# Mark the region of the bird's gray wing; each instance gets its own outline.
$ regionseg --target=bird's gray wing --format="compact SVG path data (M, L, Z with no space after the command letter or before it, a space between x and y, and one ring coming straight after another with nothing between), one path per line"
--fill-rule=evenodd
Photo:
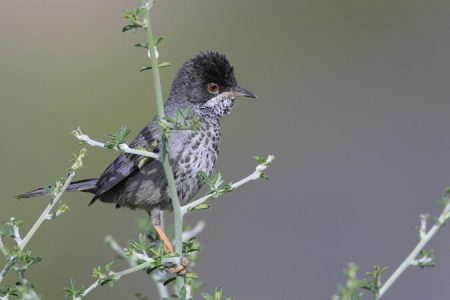
M98 179L96 186L96 193L90 204L91 204L105 193L114 187L139 169L139 163L143 158L143 156L126 153L122 153L110 164ZM151 126L146 126L141 131L129 145L132 148L138 148L142 147L153 152L158 152L158 149L153 144L155 140L150 130ZM148 163L155 159L148 158L145 163Z

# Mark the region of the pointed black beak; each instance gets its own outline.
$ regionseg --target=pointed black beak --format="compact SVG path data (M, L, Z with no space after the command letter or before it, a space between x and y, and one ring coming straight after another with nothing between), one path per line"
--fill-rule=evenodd
M253 93L245 89L238 87L237 87L233 89L232 92L235 97L242 97L257 98L257 96Z

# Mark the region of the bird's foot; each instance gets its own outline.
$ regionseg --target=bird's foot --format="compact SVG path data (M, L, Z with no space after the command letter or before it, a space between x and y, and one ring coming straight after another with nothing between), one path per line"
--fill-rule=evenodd
M156 231L159 238L164 244L164 249L166 253L175 253L175 249L172 243L162 228L158 225L154 225L155 231ZM169 268L168 271L171 273L175 273L180 275L184 275L187 271L187 268L189 264L189 260L187 258L183 257L181 260L181 264L177 266Z
M187 258L183 257L181 260L181 264L178 266L169 268L168 271L171 273L175 273L179 275L183 275L187 273L188 268L189 264L189 260Z

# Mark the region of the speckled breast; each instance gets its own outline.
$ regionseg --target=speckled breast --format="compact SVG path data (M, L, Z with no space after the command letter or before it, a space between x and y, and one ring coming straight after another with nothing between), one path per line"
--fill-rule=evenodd
M174 175L177 187L177 190L180 201L183 204L192 199L194 195L198 192L202 185L202 181L199 172L203 170L209 177L214 170L219 153L220 133L220 128L219 123L203 123L197 131L191 131L186 138L183 144L183 148L176 159L174 166Z

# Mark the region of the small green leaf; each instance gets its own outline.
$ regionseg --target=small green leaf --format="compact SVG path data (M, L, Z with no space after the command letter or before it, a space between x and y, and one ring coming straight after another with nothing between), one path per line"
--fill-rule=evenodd
M138 168L141 169L142 169L143 166L149 161L150 161L150 158L148 157L143 157L143 158L139 160L138 164Z
M154 271L158 269L160 269L164 266L160 264L161 265L156 265L150 268L146 269L146 271L145 271L148 276L150 274Z
M275 156L273 155L268 155L267 159L266 157L258 156L254 156L258 164L259 165L266 166L270 165L275 158Z
M108 284L111 288L116 280L115 278L111 277L106 277L106 278L101 280L100 285L101 286L103 286L107 284Z
M140 17L145 10L145 9L141 7L133 10L126 10L123 12L123 16L130 24L126 26L122 29L122 33L133 29L142 28L144 24L139 21Z
M214 300L214 298L210 295L206 293L202 293L202 295L203 299L208 300Z
M209 177L204 171L200 171L199 173L198 171L198 174L201 178L204 183L209 182Z
M185 279L186 278L197 279L198 277L198 275L196 273L192 272L188 272L184 274Z
M163 282L163 285L166 286L172 282L176 280L176 277L172 277Z
M210 208L210 205L206 203L201 203L203 204L200 204L196 206L189 209L189 211L199 210L208 209Z
M215 299L213 300L221 300L222 294L222 289L221 287L217 287L215 291Z
M433 250L422 249L419 253L417 261L417 266L421 268L432 267L434 267L435 266L434 259L435 258Z
M111 263L106 264L105 268L108 273L111 272L112 265L114 264L114 261L109 262Z
M13 224L17 227L19 227L24 224L24 221L20 219L10 218L12 219L10 219Z
M115 134L108 134L109 140L109 141L105 143L105 147L109 149L117 149L118 145L125 143L127 137L131 131L124 123L119 130L119 132Z
M196 238L194 238L196 237L192 238L186 242L183 243L183 254L188 255L194 252L196 252L200 251L200 245Z
M170 66L170 63L166 62L163 62L159 64L158 67L161 68L165 67ZM146 67L142 67L140 70L140 72L147 71L145 70L150 70L154 67L150 66L144 66Z
M155 46L158 46L165 38L165 36L161 36L157 38L155 42Z
M8 222L0 227L0 236L10 237L13 238L14 236L14 225Z
M5 299L8 299L8 296L11 296L23 299L23 295L21 291L16 287L5 286L5 287L0 288L0 296L5 296Z
M185 286L183 286L180 291L179 300L186 300L186 290Z
M145 296L141 293L136 293L135 296L138 300L146 300L149 298Z
M148 45L146 44L141 43L137 43L136 45L135 43L135 47L139 47L148 49Z
M260 174L260 178L267 180L269 180L269 179L268 175L264 172L261 172Z
M152 66L145 66L147 67L142 67L139 71L141 72L152 69Z
M161 68L170 66L170 63L168 62L161 62L163 63L159 63L158 67Z
M40 257L34 256L31 255L31 250L17 250L16 254L15 255L17 260L24 263L25 265L24 267L25 269L36 263L40 262L42 260Z
M260 156L254 156L254 157L258 164L264 165L266 162L268 160L264 157Z
M146 9L143 7L139 7L134 10L134 15L137 17L141 16L141 14L145 12Z
M100 279L103 275L102 270L101 272L101 267L99 266L95 268L94 267L92 273L92 277L96 280L100 280Z
M378 265L374 265L376 266L373 266L373 270L371 272L367 272L365 278L359 282L359 286L360 288L368 291L371 292L375 299L378 298L379 291L382 285L382 281L381 278L384 272L385 273L388 269L388 267L382 267Z
M79 297L83 295L84 286L77 287L75 282L72 278L70 281L70 286L69 288L65 287L64 289L66 292L66 297L70 297L74 298Z
M131 30L135 30L142 27L141 25L135 24L129 24L131 25L127 25L122 28L122 31L123 33Z

